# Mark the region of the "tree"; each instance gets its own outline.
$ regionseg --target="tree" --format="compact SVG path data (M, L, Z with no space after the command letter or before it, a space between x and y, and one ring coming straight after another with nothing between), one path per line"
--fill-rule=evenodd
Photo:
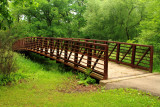
M8 7L8 1L6 0L1 0L0 3L0 29L4 29L5 30L8 26L10 29L11 22L12 24L12 19L9 12Z
M76 37L79 35L81 35L81 31L80 33L79 29L86 24L85 23L82 13L84 12L85 8L85 0L42 0L44 1L38 0L34 0L34 2L26 2L23 0L17 3L16 1L11 4L11 8L14 18L15 16L15 20L14 22L16 26L18 25L22 26L24 24L20 24L24 22L25 26L21 28L25 28L25 30L24 32L28 32L32 33L32 35L42 36L46 36L50 37L54 36L55 37ZM29 34L27 33L25 33L25 36L29 36ZM13 26L13 28L17 28L15 27ZM28 24L25 23L28 22Z
M160 19L159 21L160 17L160 2L159 2L156 0L148 1L150 0L145 0L146 2L146 7L145 11L146 15L145 21L144 19L140 24L139 29L141 32L140 31L140 36L137 38L135 39L137 39L139 43L144 44L153 45L154 47L154 51L155 55L158 55L160 59L160 54L159 56L160 50Z
M83 31L88 35L92 35L92 38L101 39L110 39L114 40L125 41L131 39L132 39L136 36L137 36L139 31L136 29L139 24L143 19L143 12L144 6L140 0L97 0L89 0L87 6L86 13L85 11L84 17L87 21L87 26L86 26L81 30Z

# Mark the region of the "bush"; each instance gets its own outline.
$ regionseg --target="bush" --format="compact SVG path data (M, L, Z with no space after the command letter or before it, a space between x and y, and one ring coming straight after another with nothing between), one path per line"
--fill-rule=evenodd
M91 70L89 69L87 69L85 73L87 74L82 73L78 73L77 79L80 79L80 81L78 81L78 85L79 84L87 86L88 84L92 84L96 83L96 80L90 77Z
M10 76L11 73L16 71L16 66L15 62L14 53L13 54L12 49L13 37L12 37L10 32L8 31L0 31L0 38L1 36L0 41L0 71L1 79L0 81L7 81L7 79L11 77Z

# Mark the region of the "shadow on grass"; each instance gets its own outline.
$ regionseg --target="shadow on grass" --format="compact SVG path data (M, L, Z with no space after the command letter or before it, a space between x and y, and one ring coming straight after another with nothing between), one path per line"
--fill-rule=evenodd
M74 70L70 67L63 65L65 64L60 63L56 63L56 61L54 60L49 60L51 59L44 56L42 56L39 54L34 53L25 51L26 52L20 52L20 53L25 55L25 57L36 63L40 64L46 71L53 71L51 70L56 69L62 73L69 71L70 71Z

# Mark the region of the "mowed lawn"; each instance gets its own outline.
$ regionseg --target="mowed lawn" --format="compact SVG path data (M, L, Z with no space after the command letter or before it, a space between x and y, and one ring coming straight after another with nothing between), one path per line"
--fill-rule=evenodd
M19 69L16 73L22 75L26 78L19 81L5 86L0 86L0 107L4 107L6 106L13 107L28 106L39 107L43 106L48 107L115 107L119 106L128 107L136 107L160 107L160 100L157 96L152 96L148 93L146 93L132 89L122 89L106 90L105 91L103 87L99 87L97 90L91 91L72 91L74 87L78 85L78 82L76 85L75 81L77 81L75 77L75 75L68 71L69 72L63 72L59 69L58 68L57 64L53 61L52 62L47 60L46 62L41 64L36 62L34 62L29 59L24 58L24 57L17 54L16 53L17 59L18 65L17 65Z

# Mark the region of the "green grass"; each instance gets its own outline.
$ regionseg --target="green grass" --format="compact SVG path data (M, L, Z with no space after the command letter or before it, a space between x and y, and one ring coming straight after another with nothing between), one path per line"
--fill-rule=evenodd
M11 107L28 106L32 106L37 107L35 106L56 107L108 107L106 106L113 107L121 106L128 107L136 107L134 106L141 107L151 106L158 107L160 106L160 100L156 97L152 96L149 94L132 89L124 89L104 90L103 87L96 91L92 92L72 92L68 93L64 92L60 92L57 90L62 89L66 90L73 85L69 83L71 83L75 80L74 75L70 72L63 72L59 70L57 64L53 61L45 60L41 64L24 58L24 57L17 54L16 53L19 70L18 69L17 74L20 74L28 78L23 79L19 82L6 86L0 86L0 106L4 107L7 106Z

